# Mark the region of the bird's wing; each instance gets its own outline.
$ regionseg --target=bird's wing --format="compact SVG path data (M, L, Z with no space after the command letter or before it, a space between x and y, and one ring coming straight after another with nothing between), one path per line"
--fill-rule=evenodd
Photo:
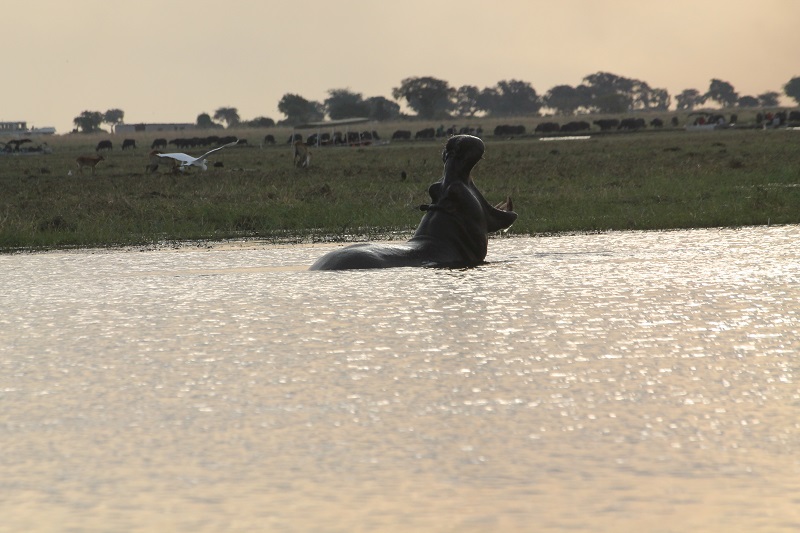
M238 138L237 140L211 150L200 156L196 159L201 160L207 158L208 156L214 152L221 150L228 147L234 146L238 144Z
M184 153L169 153L167 154L155 154L162 158L169 158L180 162L184 164L191 164L197 159Z

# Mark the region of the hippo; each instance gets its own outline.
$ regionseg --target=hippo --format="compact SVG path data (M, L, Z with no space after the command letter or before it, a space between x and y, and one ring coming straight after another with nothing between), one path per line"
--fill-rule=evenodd
M489 233L509 228L517 218L510 197L496 206L490 205L476 187L470 175L471 170L480 160L484 153L484 144L481 139L468 135L456 135L448 140L442 154L444 165L443 177L427 189L432 202L419 207L425 213L413 237L403 244L360 243L332 251L322 256L311 266L309 270L335 270L403 267L442 267L459 268L476 266L482 264L487 254Z

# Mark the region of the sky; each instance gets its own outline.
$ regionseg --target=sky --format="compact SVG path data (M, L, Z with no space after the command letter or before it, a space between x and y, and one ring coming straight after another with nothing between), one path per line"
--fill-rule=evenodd
M392 99L392 90L409 77L433 76L453 86L472 85L482 89L508 79L528 82L541 96L556 85L578 85L586 75L601 71L647 82L652 88L666 88L673 97L688 88L706 92L712 77L728 81L741 96L777 91L800 72L800 1L794 0L371 0L367 1L333 0L40 0L7 2L2 11L3 82L0 86L0 121L26 121L29 127L55 126L58 133L69 133L81 112L123 109L125 123L158 122L195 122L198 115L233 106L244 121L265 115L277 121L286 118L276 107L287 92L321 103L332 89L347 89L366 97L381 96Z

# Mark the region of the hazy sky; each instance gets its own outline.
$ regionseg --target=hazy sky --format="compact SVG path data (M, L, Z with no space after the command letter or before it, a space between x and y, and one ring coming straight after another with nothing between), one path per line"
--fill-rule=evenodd
M712 77L730 82L740 95L756 95L768 91L782 92L782 85L800 73L800 1L792 0L378 0L360 1L338 0L38 0L5 2L2 11L4 83L0 89L0 121L25 120L30 127L55 126L60 134L73 129L73 119L85 110L123 109L126 122L194 122L201 112L212 114L220 107L236 107L242 120L263 116L282 120L276 106L284 93L296 93L310 100L324 101L330 89L349 89L366 97L387 96L407 77L432 76L447 81L451 86L474 85L482 89L511 78L529 82L540 95L558 84L578 85L586 74L604 71L647 82L651 87L666 88L673 97L688 87L705 92Z

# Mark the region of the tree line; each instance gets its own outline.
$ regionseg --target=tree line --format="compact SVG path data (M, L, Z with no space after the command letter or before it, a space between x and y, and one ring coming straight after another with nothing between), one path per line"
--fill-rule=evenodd
M456 118L530 116L538 116L543 108L558 114L595 113L613 114L639 110L668 111L672 104L672 97L666 89L652 87L644 81L605 72L598 72L584 77L578 86L557 85L540 96L528 81L504 80L491 87L480 88L470 85L452 87L447 81L433 77L410 77L402 80L399 86L392 90L392 100L382 96L366 97L348 89L329 89L327 98L322 102L309 100L297 94L285 93L278 104L278 109L286 118L278 122L266 116L242 121L235 107L220 107L213 116L204 112L197 116L196 124L203 128L270 127L277 125L295 125L328 119L335 120L354 117L365 117L378 121L406 118L398 102L404 101L419 119L434 120ZM675 96L675 110L689 111L712 102L726 108L777 107L781 94L772 90L758 95L740 95L729 81L712 79L707 90L686 89ZM123 121L124 113L121 109L112 109L105 112L85 111L73 120L77 132L99 132L101 124L109 124L112 128ZM783 93L800 104L800 76L791 78L783 87Z

